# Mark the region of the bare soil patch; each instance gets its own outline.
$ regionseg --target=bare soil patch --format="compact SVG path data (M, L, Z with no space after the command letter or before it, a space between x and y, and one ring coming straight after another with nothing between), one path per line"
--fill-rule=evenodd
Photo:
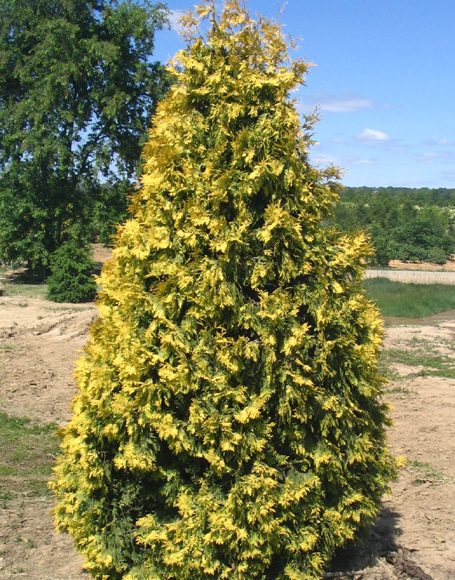
M88 325L96 318L96 307L92 304L79 305L69 304L58 304L38 299L14 296L0 298L0 404L10 414L29 417L44 422L66 423L70 415L70 403L74 390L73 367L86 340Z
M451 272L455 272L455 260L451 260L442 265L435 264L427 262L413 263L406 262L402 262L398 260L390 260L389 265L390 269L407 270L432 271Z
M409 353L410 361L392 363L393 377L387 388L387 398L393 409L394 426L390 430L390 443L395 453L407 455L408 462L394 486L390 497L385 498L382 513L375 527L368 532L363 544L347 548L339 557L328 578L396 579L447 580L455 578L455 378L450 377L451 364L455 364L455 312L416 323L397 321L387 328L385 351ZM97 315L94 304L79 305L55 304L42 299L4 295L0 300L0 409L11 415L29 417L34 420L62 424L69 418L74 392L73 367L86 339L88 326ZM17 578L35 580L78 580L89 577L82 572L82 558L75 552L70 538L54 533L52 518L52 497L20 493L0 499L0 578ZM440 369L429 368L418 359L426 351L445 362Z

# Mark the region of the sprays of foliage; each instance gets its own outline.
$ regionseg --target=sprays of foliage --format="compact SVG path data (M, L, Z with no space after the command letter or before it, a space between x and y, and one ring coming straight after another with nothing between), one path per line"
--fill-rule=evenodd
M380 398L382 379L376 367L381 331L379 316L361 288L364 260L370 250L364 235L341 235L323 224L337 194L333 172L321 172L307 163L311 119L301 126L290 92L303 81L307 66L300 61L289 63L286 44L277 25L265 20L253 21L237 0L231 0L219 15L210 1L197 8L198 16L188 15L189 45L177 58L174 72L178 81L159 106L145 151L145 170L140 191L132 198L131 217L119 230L113 257L101 274L100 316L77 371L79 390L72 421L66 426L54 489L58 499L56 511L57 528L71 533L93 576L114 579L199 579L320 578L335 550L375 518L382 495L394 473L394 462L385 448L386 409ZM209 19L209 32L201 38L198 20Z
M168 84L162 65L151 61L155 31L165 23L167 12L163 4L108 0L87 1L71 0L0 0L0 258L26 261L35 272L45 275L51 254L63 243L68 229L72 224L91 223L94 205L103 206L110 202L104 198L100 182L131 181L135 176L143 136L150 123L150 115Z

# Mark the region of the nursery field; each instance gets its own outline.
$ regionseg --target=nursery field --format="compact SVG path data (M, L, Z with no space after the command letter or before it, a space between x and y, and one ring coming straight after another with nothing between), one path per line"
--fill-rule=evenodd
M82 559L75 551L69 538L54 532L52 521L52 500L46 486L57 449L56 427L68 421L75 388L72 373L73 366L86 339L88 326L97 316L94 304L57 304L45 300L43 287L7 283L5 295L0 298L0 577L36 580L72 580L88 578L81 570ZM381 363L389 382L386 389L386 397L392 408L394 424L390 431L390 443L395 453L408 459L389 497L385 498L381 515L375 527L370 530L362 543L344 551L328 574L327 578L386 579L421 579L450 580L455 576L455 311L448 310L417 319L399 317L386 319L386 333Z

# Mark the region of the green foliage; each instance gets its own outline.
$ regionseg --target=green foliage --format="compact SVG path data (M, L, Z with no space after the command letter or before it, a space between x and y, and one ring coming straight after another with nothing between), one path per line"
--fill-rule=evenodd
M79 390L72 419L65 430L54 489L57 497L56 518L58 528L72 534L93 576L130 579L199 579L320 578L335 550L376 517L381 497L396 469L385 445L386 408L380 397L382 380L376 365L382 330L378 314L362 290L363 261L370 250L364 235L344 235L324 225L336 195L335 171L319 171L308 164L311 118L302 127L290 92L302 82L307 66L299 61L290 64L279 26L264 20L255 21L233 0L218 15L209 1L196 9L212 23L205 37L200 36L197 16L187 16L189 47L177 55L174 71L178 82L159 106L145 151L142 187L133 197L130 218L119 230L112 258L101 274L100 315L77 371Z
M48 298L56 302L64 302L77 303L90 301L94 299L96 292L96 284L94 278L95 264L91 256L91 250L89 246L76 239L70 239L62 244L54 253L51 257L51 273L48 279L47 291Z
M455 190L433 190L386 188L346 188L341 199L335 207L334 220L338 227L346 231L353 231L359 228L364 228L370 231L373 244L376 250L373 262L378 265L386 266L391 259L397 259L407 262L419 262L426 261L443 265L455 250Z
M103 184L100 190L100 193L95 204L93 214L93 225L96 232L98 241L104 244L111 244L113 237L117 226L125 220L127 216L127 202L128 196L131 192L131 184L125 181L123 181L113 184Z
M448 255L443 248L433 246L433 247L429 248L426 254L426 260L431 263L442 265L446 263Z
M382 278L365 279L364 285L369 296L375 301L383 316L388 317L397 317L420 318L450 310L455 308L455 294L453 286L438 284L410 284L397 282Z
M141 143L157 101L167 88L168 78L162 66L151 61L154 33L165 21L168 13L162 4L107 0L84 2L76 0L0 0L0 259L26 261L29 267L44 277L48 269L50 256L63 242L68 228L74 223L85 223L87 228L92 221L95 203L105 204L100 181L112 184L124 181L130 184L136 173ZM112 186L121 197L126 189Z
M383 198L397 200L401 203L407 200L412 200L413 204L420 206L455 207L455 189L445 188L417 188L395 187L346 187L343 192L343 197L346 201L355 202L361 201L368 202L372 195L376 195Z

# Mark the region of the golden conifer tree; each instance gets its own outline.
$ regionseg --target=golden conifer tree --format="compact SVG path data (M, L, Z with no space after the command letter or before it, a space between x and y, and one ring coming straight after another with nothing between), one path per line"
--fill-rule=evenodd
M132 199L130 218L119 230L113 257L102 271L98 318L77 371L79 393L74 404L74 417L65 429L54 489L58 499L56 518L59 529L71 533L93 576L112 579L318 579L335 551L376 516L380 499L394 473L394 463L385 446L386 409L380 397L382 379L376 365L382 327L376 310L366 298L361 283L369 244L363 235L341 235L324 224L336 196L335 172L318 170L307 162L312 119L302 125L289 92L303 81L307 65L290 61L279 26L263 19L253 20L237 0L232 0L218 14L213 2L204 2L186 21L190 36L187 49L178 54L174 65L175 85L159 107L145 150L142 186ZM199 21L209 21L208 33L198 33Z

